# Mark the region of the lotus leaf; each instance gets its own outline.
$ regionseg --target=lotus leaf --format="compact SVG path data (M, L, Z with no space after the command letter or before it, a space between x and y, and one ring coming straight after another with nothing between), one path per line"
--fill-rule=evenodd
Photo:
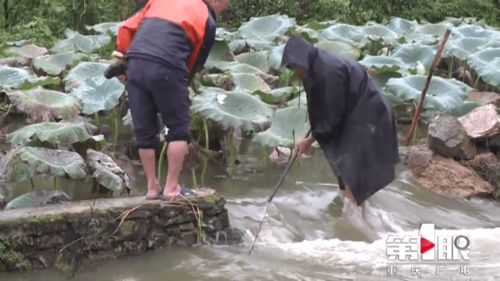
M424 109L445 112L450 112L455 109L461 107L466 99L468 94L472 89L468 86L454 79L446 79L439 77L433 77L430 84L423 107ZM424 87L427 77L414 75L401 78L393 78L388 81L386 87L389 93L391 93L405 102L412 101L416 103L420 98L421 93Z
M54 53L79 52L87 53L91 53L103 47L111 42L111 38L108 34L92 35L82 35L76 32L70 30L66 30L67 39L64 39L58 42L52 47L51 51Z
M125 90L125 86L117 79L107 79L103 76L87 78L79 87L73 90L70 94L75 97L81 100L83 104L83 113L89 115L96 113L103 110L108 110L112 109L119 104L120 99Z
M232 41L228 44L230 51L234 54L239 54L248 51L250 47L249 46L246 41L247 40L241 39L237 39Z
M257 131L266 126L271 120L272 108L263 102L257 97L246 93L238 92L230 92L224 93L219 90L211 91L208 89L201 94L194 97L192 104L192 111L199 114L201 117L211 119L227 128L241 128L248 131L255 130Z
M226 90L230 90L234 88L234 84L232 76L228 74L207 74L209 75L204 75L202 78L202 85L211 87L215 87L222 88Z
M79 100L67 94L61 92L48 90L38 87L38 88L26 91L19 91L6 92L9 99L17 108L19 110L27 114L34 121L53 121L57 119L64 119L66 120L74 118L81 110L81 105Z
M6 209L12 209L29 208L40 207L45 205L61 203L62 202L71 201L71 197L67 194L63 192L59 191L36 191L30 193L24 194L16 198L11 201L6 205Z
M320 33L319 30L316 30L307 26L296 26L291 33L295 34L299 34L305 38L308 41L312 43L316 42L318 41L320 37Z
M481 26L475 25L461 25L461 26L453 28L452 31L452 35L457 38L470 38L487 39L491 38L494 32Z
M320 37L329 40L343 41L350 44L355 45L365 38L365 36L359 28L355 26L344 24L336 24L325 29L320 32Z
M272 119L272 124L270 128L265 131L258 133L254 136L253 141L257 142L263 145L273 147L281 146L290 147L297 143L305 136L308 131L310 126L307 117L307 108L305 107L297 108L299 107L291 107L287 108L281 109L275 112Z
M264 72L268 72L269 71L268 58L268 52L266 51L261 51L257 52L253 52L245 53L236 56L236 60L240 62L241 63L247 64L257 68Z
M64 145L84 142L91 138L89 127L83 122L75 123L61 122L57 123L53 122L44 122L25 126L7 135L7 141L13 145L18 146L24 146L35 140L38 140L44 142L48 142L54 145Z
M72 53L63 53L41 57L35 58L33 61L33 65L34 69L40 72L50 75L58 76L69 66L84 58L85 56L84 54Z
M25 58L32 59L41 56L46 55L49 51L45 48L41 47L31 44L27 44L20 47L12 47L5 50L4 53L7 55L17 56Z
M303 108L307 107L307 96L305 92L301 92L300 95L295 98L291 100L287 103L289 107L301 107L299 108L305 107Z
M285 44L284 44L277 46L269 50L268 59L269 67L273 70L278 72L281 68L281 63L284 50Z
M104 22L92 26L88 26L86 27L88 31L89 30L94 31L101 34L105 34L110 33L115 36L117 36L118 31L119 27L121 24L121 22Z
M280 88L274 89L268 92L256 91L254 94L258 95L262 101L266 103L271 104L279 103L287 101L291 97L296 94L298 94L298 90L294 87L283 87L285 88Z
M86 166L82 158L78 153L62 150L58 150L34 147L20 147L9 151L5 156L0 159L0 176L2 180L15 182L29 179L38 174L47 174L60 177L68 177L72 179L84 179L87 175Z
M396 17L392 17L390 21L388 27L393 31L401 35L405 33L409 32L416 28L417 28L418 24L416 21L409 21L409 20Z
M401 72L405 74L407 73L406 64L399 58L387 56L374 56L366 55L359 63L365 67L370 69L374 69L378 72Z
M292 28L295 24L295 20L285 15L270 15L268 16L251 18L248 22L244 23L239 29L240 34L243 38L252 40L257 39L273 42L277 38L286 34L290 28Z
M465 60L471 55L477 52L490 41L489 38L469 38L466 37L462 38L455 38L447 44L446 49L445 56L453 56L461 60Z
M369 42L369 40L375 40L382 39L385 44L393 44L397 41L398 37L397 33L396 33L390 29L385 26L378 24L371 24L373 25L369 25L361 27L361 32L366 36L364 39L366 43L362 44L362 46L367 45L365 44Z
M315 44L315 46L326 50L336 55L346 58L354 60L358 60L361 54L360 50L355 47L351 44L340 41L322 40Z
M72 89L76 88L82 84L86 79L94 77L103 77L104 72L109 65L108 64L91 62L80 62L77 66L70 70L67 76L63 80L65 87L66 91L70 91Z
M370 75L372 79L379 88L382 89L385 87L389 79L394 78L400 78L401 76L401 74L396 72L370 72Z
M232 75L235 86L235 91L243 91L251 93L258 91L267 92L271 91L270 86L260 77L256 75L247 73L235 73Z
M470 65L479 75L484 81L496 87L500 87L500 48L490 48L478 52L474 54L469 57L468 61Z
M87 159L88 165L92 168L93 172L92 177L94 177L98 184L112 191L117 194L121 194L124 190L130 192L131 188L130 181L128 175L115 163L111 157L101 152L96 151L88 148L87 153Z
M217 64L224 63L222 62L234 61L234 56L231 51L228 45L225 41L221 40L216 40L210 52L210 54L205 65L205 67L209 69L212 68L217 67Z
M401 59L406 65L406 69L415 69L417 62L422 63L426 70L430 69L436 53L438 51L433 47L429 46L420 44L408 44L399 46L395 52L392 56Z
M36 83L38 80L36 76L24 69L11 67L3 65L0 65L0 89L8 90L11 89L17 89L21 88L24 84L28 82L32 83Z

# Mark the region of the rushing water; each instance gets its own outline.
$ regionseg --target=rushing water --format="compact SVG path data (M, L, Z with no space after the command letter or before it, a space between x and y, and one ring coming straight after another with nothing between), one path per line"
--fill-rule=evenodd
M284 167L270 164L250 156L245 161L244 173L233 179L213 177L221 172L211 168L206 183L225 195L232 225L245 231L244 243L236 246L205 246L186 249L162 249L142 256L97 264L92 270L79 273L73 280L126 281L169 280L500 280L500 204L486 199L465 200L440 196L429 192L417 186L407 171L399 171L397 180L371 198L367 206L364 221L347 206L333 199L339 195L338 187L321 153L316 151L311 158L300 159L292 169L269 210L269 216L264 225L257 244L257 248L249 257L248 252L265 208L265 202ZM411 275L411 267L418 264L396 265L401 277L387 277L386 239L388 234L416 236L421 223L435 223L437 229L447 229L458 234L465 234L471 236L471 249L469 266L470 276L460 275L459 264L443 264L437 276L435 265L419 265L423 279ZM34 280L68 280L66 275L52 271L0 275L1 281ZM144 180L141 175L133 179L136 186L143 186ZM138 194L145 189L137 189Z

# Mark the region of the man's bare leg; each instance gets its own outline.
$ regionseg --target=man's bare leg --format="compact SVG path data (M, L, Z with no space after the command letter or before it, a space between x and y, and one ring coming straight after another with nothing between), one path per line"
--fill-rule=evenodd
M173 141L168 144L167 152L168 166L167 177L164 191L164 195L169 197L176 196L180 193L180 187L178 183L178 179L182 170L183 166L184 159L188 151L188 143L185 141Z
M160 191L159 186L158 180L155 173L156 157L154 149L139 149L139 154L143 167L147 181L147 189L148 187L147 196L152 197L157 196Z
M346 199L350 201L350 203L357 207L356 209L357 209L364 219L365 209L365 205L364 203L359 206L358 206L354 197L349 186L346 186L345 195Z

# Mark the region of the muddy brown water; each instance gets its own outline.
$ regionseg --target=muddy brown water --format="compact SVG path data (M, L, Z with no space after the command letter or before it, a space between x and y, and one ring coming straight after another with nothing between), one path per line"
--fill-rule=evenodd
M221 167L210 166L206 174L205 184L214 188L225 196L232 225L245 231L244 241L241 245L227 246L203 246L186 249L163 249L141 256L95 264L92 269L81 272L71 280L130 281L163 280L430 280L500 280L500 203L485 199L467 200L440 196L421 189L405 169L399 168L397 180L371 198L367 207L365 221L335 199L339 194L338 186L320 151L314 150L310 158L301 158L291 170L269 211L269 215L257 242L257 248L250 257L248 252L265 208L265 202L285 166L268 163L261 152L245 155L233 178L218 177L224 173ZM389 235L417 235L421 223L434 223L437 229L446 229L454 233L470 235L471 251L468 264L469 276L460 274L460 265L451 263L441 264L439 275L435 274L436 266L432 264L420 265L416 263L396 266L402 277L387 277L387 267L389 263L386 252L386 240ZM0 281L34 280L39 281L68 280L68 274L50 270L39 272L0 274ZM76 198L93 198L86 183L60 182L60 188ZM143 194L145 181L139 170L130 165L135 194ZM0 191L11 197L31 189L28 183L13 190L5 187ZM37 188L50 188L53 183L51 178L37 180ZM423 278L419 279L411 274L411 266L418 266ZM191 184L191 175L186 174L183 179L185 183Z

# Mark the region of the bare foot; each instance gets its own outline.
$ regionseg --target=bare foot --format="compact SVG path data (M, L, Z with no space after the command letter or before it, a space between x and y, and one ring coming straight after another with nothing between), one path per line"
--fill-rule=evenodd
M151 182L153 183L148 183L148 190L146 196L150 197L154 197L158 195L159 194L161 190L160 191L159 183L157 182Z
M181 190L181 189L180 185L178 185L174 188L165 188L164 192L164 196L169 197L174 197L179 195Z

